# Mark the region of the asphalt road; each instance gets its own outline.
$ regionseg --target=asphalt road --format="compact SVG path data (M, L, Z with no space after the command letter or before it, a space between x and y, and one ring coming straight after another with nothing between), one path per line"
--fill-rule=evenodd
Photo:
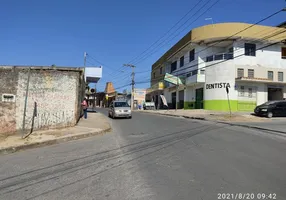
M227 199L235 199L235 194L247 195L242 199L258 199L256 195L263 193L279 200L286 199L286 140L282 137L247 129L201 121L159 116L142 113L134 113L132 119L124 119L110 120L113 132L104 135L25 151L7 155L0 155L0 199L6 200L43 199L96 199L119 200L134 199L175 200L179 199L204 200ZM254 198L245 193L253 193ZM106 114L106 110L99 111Z

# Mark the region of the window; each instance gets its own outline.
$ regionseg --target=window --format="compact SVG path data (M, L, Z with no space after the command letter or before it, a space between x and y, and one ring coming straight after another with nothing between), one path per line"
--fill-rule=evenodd
M180 59L180 67L183 67L184 65L184 57L183 55Z
M194 60L195 60L195 49L194 49L190 51L189 54L189 62L190 62Z
M171 73L177 69L177 61L176 61L172 63L171 66Z
M163 70L161 66L160 69L160 74L162 74Z
M205 70L203 69L201 69L200 72L200 74L203 74L201 75L205 74Z
M248 78L254 78L254 69L248 69Z
M256 56L256 45L254 44L249 43L245 43L245 55L250 56Z
M278 72L278 81L284 82L283 81L283 72Z
M242 68L238 68L237 71L237 77L239 78L244 77L244 69Z
M199 74L198 73L198 70L193 70L192 72L192 76L195 75Z
M253 93L252 88L248 88L248 97L251 98L253 97Z
M240 89L239 96L242 96L243 98L244 94L244 86L240 86Z
M156 76L156 73L154 71L153 73L153 78L157 77Z
M280 108L286 108L286 103L284 102L279 102L281 103L277 103L277 107Z
M286 47L282 47L281 50L281 57L282 59L286 59Z
M273 71L268 71L268 78L269 80L273 80Z
M126 103L128 102L115 102L114 105L114 107L128 107L130 106Z

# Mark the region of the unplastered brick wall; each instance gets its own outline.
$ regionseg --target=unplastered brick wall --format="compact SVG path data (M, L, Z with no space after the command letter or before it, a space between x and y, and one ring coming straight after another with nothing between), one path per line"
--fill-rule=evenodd
M31 128L32 123L35 101L37 105L34 120L34 129L38 129L71 126L75 125L76 121L76 116L78 101L77 103L78 93L78 87L79 73L70 71L46 70L31 70L28 94L26 115L25 124L25 128ZM20 99L16 103L16 112L17 114L16 119L17 129L23 128L22 126L25 98L28 75L28 71L21 71L19 74L19 79L17 87L17 94L16 99Z
M16 132L16 106L15 99L11 98L11 97L15 97L17 89L18 72L13 68L9 68L8 70L3 68L0 68L0 133L8 133L12 134L12 133Z
M83 73L79 70L68 70L46 69L36 69L32 68L30 72L25 121L24 125L26 130L32 129L33 114L34 116L33 130L41 129L66 127L75 125L79 117L79 113L81 97L81 85L85 84L82 80ZM26 92L28 80L29 68L27 67L10 67L0 68L0 134L11 134L22 129L23 125L24 112ZM5 102L2 97L5 93ZM34 106L36 101L36 111Z

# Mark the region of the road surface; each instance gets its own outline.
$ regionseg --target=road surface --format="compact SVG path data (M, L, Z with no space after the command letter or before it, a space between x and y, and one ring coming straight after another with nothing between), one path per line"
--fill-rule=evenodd
M79 140L0 156L0 199L6 200L55 199L73 199L77 200L96 199L119 200L134 199L175 200L179 199L194 200L214 200L228 196L232 200L239 192L246 199L248 193L255 195L255 199L262 193L278 200L286 199L286 142L285 138L253 130L208 122L160 116L135 112L132 119L124 119L110 120L113 131L104 135ZM106 110L98 110L106 115Z

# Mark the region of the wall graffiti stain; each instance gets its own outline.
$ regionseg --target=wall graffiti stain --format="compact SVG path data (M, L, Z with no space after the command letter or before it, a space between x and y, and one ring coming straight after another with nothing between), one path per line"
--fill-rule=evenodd
M67 111L51 112L38 112L34 119L34 129L38 129L50 127L61 127L73 125L75 123L74 120L74 112L72 109L71 111ZM32 121L32 116L27 117L27 118L25 127L27 128L31 127Z

